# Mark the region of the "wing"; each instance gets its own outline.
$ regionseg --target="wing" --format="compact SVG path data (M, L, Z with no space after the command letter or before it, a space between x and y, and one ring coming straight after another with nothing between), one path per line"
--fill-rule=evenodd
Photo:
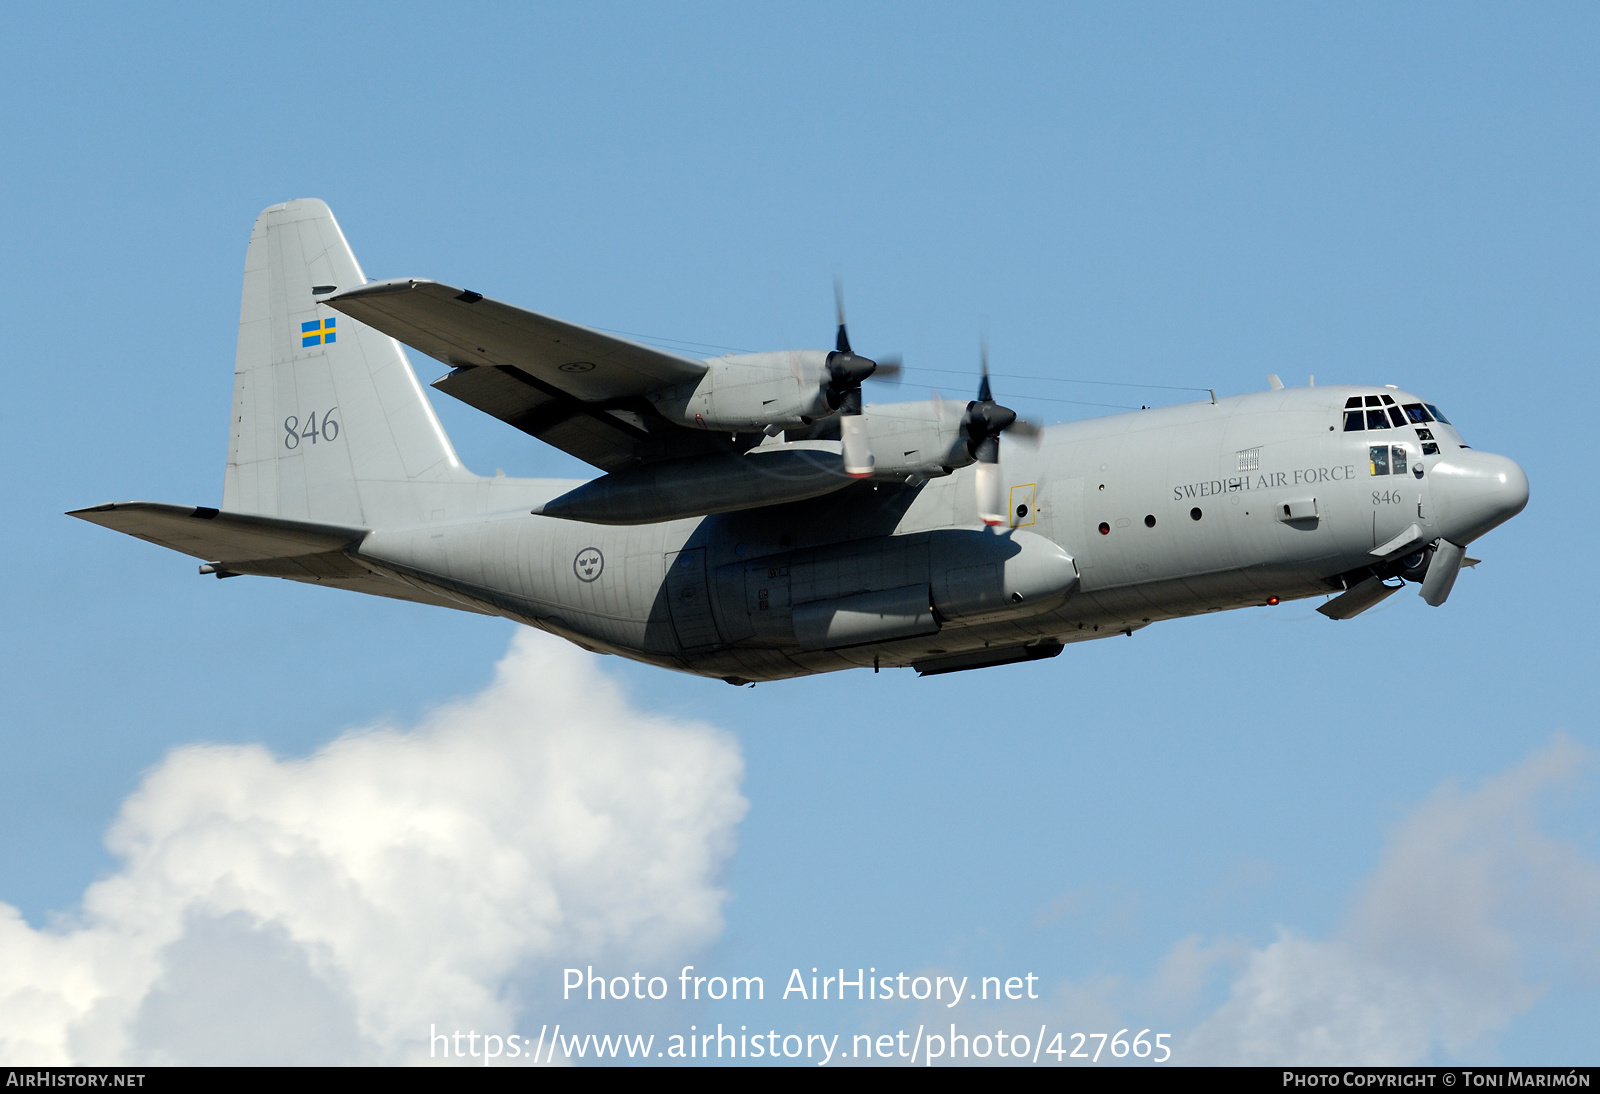
M655 460L705 454L724 449L721 437L685 428L660 416L646 395L700 379L707 368L702 362L495 301L473 292L427 280L396 279L371 283L331 297L322 302L451 366L453 371L432 386L608 472Z

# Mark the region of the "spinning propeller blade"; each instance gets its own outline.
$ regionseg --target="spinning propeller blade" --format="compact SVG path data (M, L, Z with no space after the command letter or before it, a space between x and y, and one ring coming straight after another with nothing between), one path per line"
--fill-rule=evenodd
M986 337L981 343L980 358L980 382L977 399L968 403L962 424L967 440L969 452L977 462L976 475L976 498L978 515L985 524L992 526L1006 523L1006 504L1003 498L1003 481L999 467L999 443L1001 434L1010 431L1021 437L1036 439L1040 431L1038 425L1018 418L1016 412L995 402L993 398L988 366Z
M839 415L841 442L846 472L855 478L872 475L874 463L862 416L861 384L870 377L897 382L902 368L898 355L878 361L855 354L851 348L845 314L842 282L836 278L834 283L837 321L836 348L827 358L828 383L827 396L829 403Z

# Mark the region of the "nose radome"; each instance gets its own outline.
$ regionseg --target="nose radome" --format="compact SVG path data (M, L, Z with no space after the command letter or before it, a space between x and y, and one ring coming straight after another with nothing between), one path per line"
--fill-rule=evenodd
M1464 545L1481 536L1522 511L1529 499L1529 485L1525 473L1515 461L1497 454L1467 450L1459 451L1439 460L1431 470L1431 494L1439 514L1440 531L1447 540Z

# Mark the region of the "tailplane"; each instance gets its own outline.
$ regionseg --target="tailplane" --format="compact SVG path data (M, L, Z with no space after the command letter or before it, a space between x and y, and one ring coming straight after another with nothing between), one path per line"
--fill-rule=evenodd
M256 222L247 251L241 306L231 429L222 510L343 526L406 525L453 516L473 491L460 488L479 480L461 464L397 341L318 302L364 283L366 279L329 208L317 199L298 199L263 210Z

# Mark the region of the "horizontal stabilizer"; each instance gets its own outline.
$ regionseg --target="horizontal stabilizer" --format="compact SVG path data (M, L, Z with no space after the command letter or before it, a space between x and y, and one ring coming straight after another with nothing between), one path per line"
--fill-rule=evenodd
M343 550L364 538L367 530L221 511L211 508L136 501L106 504L71 512L67 514L207 561L231 561L294 557Z
M1338 596L1318 607L1317 611L1332 619L1346 619L1351 618L1369 609L1398 590L1401 586L1390 586L1380 578L1373 576L1353 586Z
M349 551L366 535L368 530L221 511L211 508L135 501L105 504L67 514L206 561L199 572L223 578L242 575L275 577L396 599L489 614L485 608L439 592L397 575L377 571L361 562Z

